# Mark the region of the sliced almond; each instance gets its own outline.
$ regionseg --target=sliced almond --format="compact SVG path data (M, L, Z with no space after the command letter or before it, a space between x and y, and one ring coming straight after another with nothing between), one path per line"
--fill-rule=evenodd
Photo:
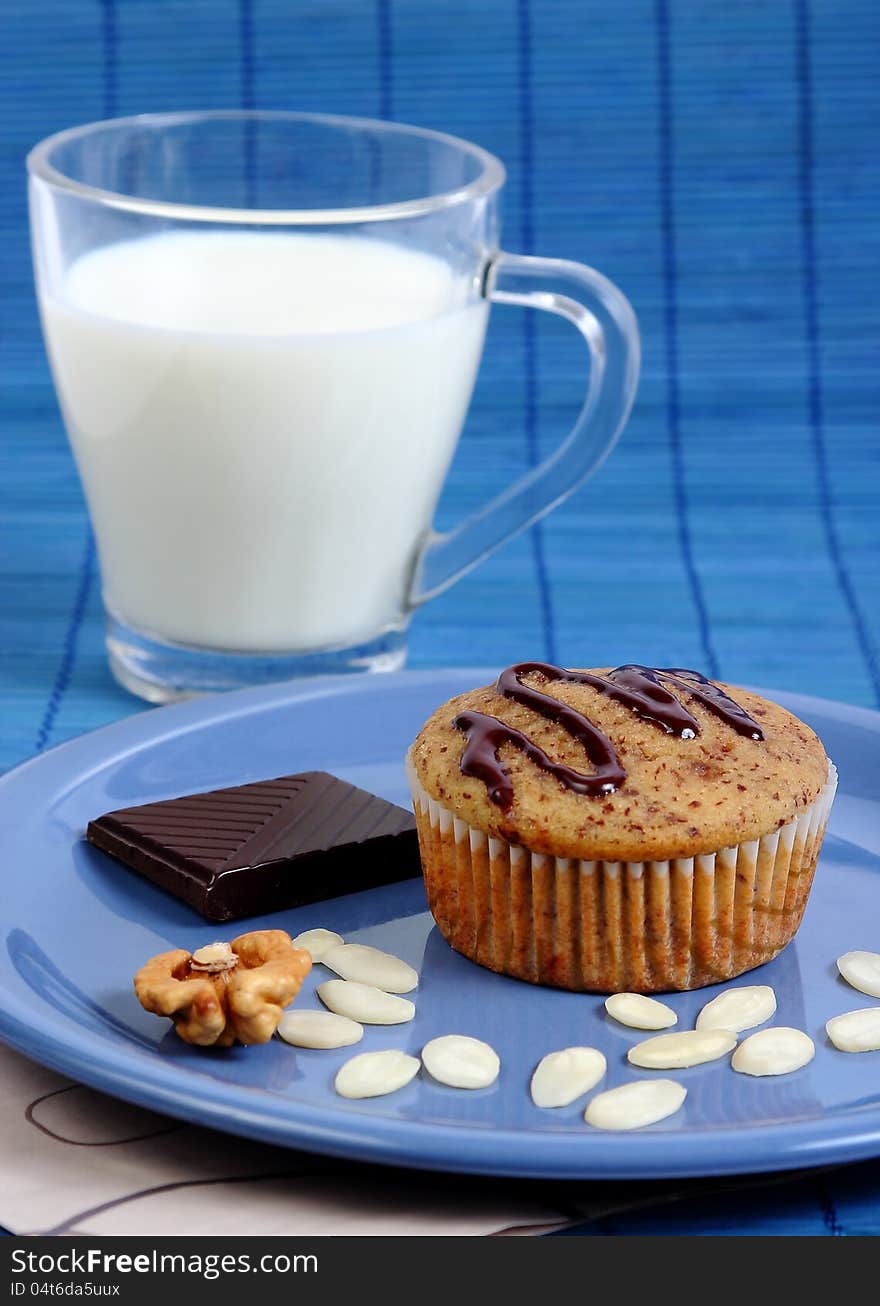
M323 964L345 979L370 985L390 993L408 993L418 986L418 973L400 958L367 945L353 944L343 944L326 951L321 958Z
M422 1061L432 1078L445 1085L457 1088L474 1089L488 1087L496 1080L500 1071L500 1061L497 1054L488 1044L472 1037L459 1035L448 1035L432 1039L421 1051Z
M201 972L209 974L220 973L233 969L238 964L238 957L233 951L230 943L221 941L206 945L196 950L190 958L190 970L197 972Z
M848 1012L831 1019L826 1023L826 1032L833 1045L841 1051L854 1053L880 1050L880 1006Z
M606 1073L606 1058L599 1050L589 1047L571 1047L544 1055L533 1074L530 1087L532 1099L535 1105L542 1108L556 1108L569 1105L592 1089Z
M851 951L838 958L837 965L841 976L854 988L868 995L880 998L880 954L866 951Z
M731 1063L733 1070L753 1076L772 1076L785 1074L800 1069L811 1061L815 1054L815 1046L812 1039L804 1032L794 1028L778 1026L759 1031L745 1039L735 1051Z
M371 1098L388 1094L402 1088L414 1078L420 1069L419 1059L396 1049L391 1049L359 1054L347 1061L339 1070L335 1079L335 1090L341 1096L351 1099Z
M360 1041L364 1035L363 1025L343 1015L315 1010L290 1010L282 1016L277 1032L287 1043L304 1048L321 1049L332 1049L352 1045Z
M713 999L702 1008L695 1023L696 1030L725 1030L735 1033L743 1032L756 1026L771 1018L776 1011L777 1005L775 992L769 985L735 987L726 990Z
M649 1030L669 1028L677 1023L677 1015L671 1008L655 999L640 994L624 992L612 995L607 998L604 1005L608 1014L620 1023L633 1028Z
M585 1121L596 1128L616 1131L638 1129L658 1122L679 1111L685 1100L688 1091L677 1082L667 1079L631 1082L598 1094L589 1103L585 1112Z
M729 1053L736 1045L736 1035L724 1030L695 1030L662 1035L644 1041L631 1048L627 1054L630 1063L641 1068L655 1069L686 1068L715 1060Z
M405 1023L413 1019L415 1014L415 1005L405 998L389 994L375 987L357 982L339 979L325 981L316 988L318 997L330 1011L360 1023L387 1025Z
M292 942L294 947L308 951L314 962L321 962L327 951L344 943L343 937L332 931L322 928L314 928L299 934Z

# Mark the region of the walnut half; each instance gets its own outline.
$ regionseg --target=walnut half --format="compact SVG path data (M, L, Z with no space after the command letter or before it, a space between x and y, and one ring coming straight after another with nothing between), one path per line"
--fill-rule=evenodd
M312 964L308 951L294 947L288 934L281 930L261 930L240 935L229 944L212 944L191 954L182 949L170 950L149 960L134 976L135 995L146 1010L172 1019L179 1036L186 1042L200 1046L229 1046L237 1041L246 1045L266 1042L273 1036L285 1008L294 1000Z

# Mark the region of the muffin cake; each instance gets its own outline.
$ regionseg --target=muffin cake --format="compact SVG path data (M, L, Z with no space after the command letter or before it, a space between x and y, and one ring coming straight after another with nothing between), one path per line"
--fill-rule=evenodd
M708 680L695 671L630 666L574 672L537 661L509 667L496 683L458 696L439 708L420 731L407 759L429 905L440 930L455 950L491 969L539 984L599 992L685 990L731 978L770 960L791 940L801 922L836 785L836 773L814 731L780 706L754 694Z

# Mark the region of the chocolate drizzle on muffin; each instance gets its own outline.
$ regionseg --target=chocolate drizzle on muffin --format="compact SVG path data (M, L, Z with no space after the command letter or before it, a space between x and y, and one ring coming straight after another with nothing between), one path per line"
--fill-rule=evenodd
M573 709L565 709L566 717L577 720L577 734L560 716L560 723L587 746L588 755L598 764L594 773L585 774L561 764L554 763L543 750L520 731L490 715L472 711L461 712L452 723L469 737L460 761L460 768L463 774L479 779L486 784L490 800L505 810L513 803L513 788L508 772L499 759L499 748L506 743L514 745L538 766L575 792L593 796L613 792L627 777L612 746L605 735Z
M497 680L496 691L557 724L582 745L595 769L589 774L555 762L525 734L493 716L472 710L459 713L451 723L468 737L459 765L462 773L485 782L491 802L506 810L513 803L513 788L508 772L499 759L499 750L505 742L514 746L535 764L575 792L594 797L611 794L623 784L627 774L609 737L582 713L523 681L526 676L537 673L547 682L560 681L586 685L632 710L637 716L682 739L694 739L700 732L699 723L667 685L690 695L740 735L762 742L765 737L761 728L743 708L703 675L688 669L650 668L634 664L623 665L602 676L590 672L572 671L542 662L523 662L507 668Z

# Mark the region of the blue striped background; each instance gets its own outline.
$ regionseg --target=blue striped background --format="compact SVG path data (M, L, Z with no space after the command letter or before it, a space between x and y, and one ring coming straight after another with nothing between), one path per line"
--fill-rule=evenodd
M285 107L389 117L444 129L479 141L509 164L504 228L507 247L592 262L620 284L638 311L644 338L644 375L635 412L621 445L591 485L417 616L412 633L411 664L496 663L532 655L582 665L630 660L696 666L730 679L880 705L877 387L880 178L880 6L872 0L375 0L6 0L0 12L0 274L0 518L0 766L141 707L112 684L105 666L94 552L42 351L28 264L23 156L36 139L63 126L108 115L189 107ZM499 307L463 444L442 504L441 523L449 524L549 451L573 418L583 386L582 346L565 324ZM732 1197L689 1216L704 1231L826 1232L877 1232L878 1168L858 1167L753 1206ZM685 1216L672 1207L667 1215L616 1220L604 1231L684 1232Z

